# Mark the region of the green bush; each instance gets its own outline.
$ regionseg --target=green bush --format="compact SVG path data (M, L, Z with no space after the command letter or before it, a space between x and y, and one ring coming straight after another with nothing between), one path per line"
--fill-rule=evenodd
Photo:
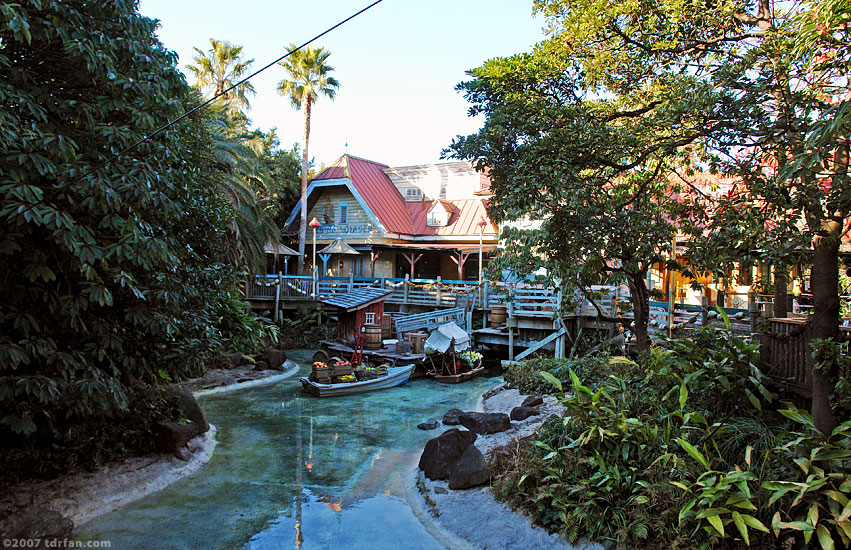
M851 532L851 421L838 427L829 438L817 433L808 414L790 406L778 412L756 365L756 348L723 331L708 329L695 334L693 340L670 341L668 350L655 349L634 363L622 358L609 359L605 368L595 367L596 378L568 370L570 394L562 393L561 364L536 363L540 377L548 382L568 411L565 419L552 419L543 425L530 445L515 450L511 460L495 463L494 491L497 496L529 511L538 523L575 541L579 536L623 546L679 548L762 547L847 546ZM525 385L532 385L530 369L517 371Z
M0 225L0 477L8 480L5 469L14 457L37 453L39 459L30 461L34 473L60 468L61 464L88 464L144 448L136 430L149 430L149 420L167 412L153 399L137 405L131 378L154 387L163 378L175 380L203 373L208 363L230 347L269 332L248 312L237 291L243 277L232 260L239 255L232 226L237 213L220 186L226 176L217 157L210 113L202 109L149 140L143 138L198 104L200 97L176 67L178 57L164 48L155 35L157 21L140 15L135 1L81 2L36 0L0 4ZM110 158L133 144L132 152Z
M27 438L24 444L4 450L3 477L4 483L12 484L32 477L48 478L80 468L91 469L113 460L156 452L153 428L157 420L179 418L181 407L175 396L167 394L165 383L155 386L128 390L128 406L126 410L108 410L78 418L67 418L59 411L46 411L42 414L64 421L51 423L50 432ZM12 435L6 429L0 428L0 437L5 441L12 441Z
M547 372L560 379L567 380L569 371L573 369L584 380L589 380L589 384L598 383L622 368L620 363L610 363L608 355L599 355L570 359L559 359L543 357L538 357L510 365L503 373L504 380L512 387L518 389L523 393L552 393L555 389L539 375L540 371Z

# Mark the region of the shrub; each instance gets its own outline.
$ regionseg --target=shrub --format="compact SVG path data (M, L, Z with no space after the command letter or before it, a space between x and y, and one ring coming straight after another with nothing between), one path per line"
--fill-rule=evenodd
M511 387L519 389L523 393L553 393L553 386L540 377L539 372L547 372L559 379L567 380L569 371L573 369L584 380L589 380L591 384L604 380L608 375L620 369L620 364L610 364L608 355L600 355L598 356L589 356L573 359L561 359L538 357L510 365L503 375L505 380Z
M533 363L568 410L566 418L547 421L527 448L517 450L513 463L496 464L495 494L530 512L537 521L552 531L566 534L573 541L580 537L630 546L660 545L670 549L737 545L745 542L742 525L750 539L774 544L778 538L764 534L769 525L782 535L800 524L793 513L782 514L780 497L773 500L767 484L799 483L789 465L796 465L804 455L784 457L781 448L803 453L801 442L788 435L789 419L768 408L774 398L765 388L756 361L756 348L720 331L709 329L696 333L693 341L671 341L667 351L657 349L639 359L643 366L623 358L582 362L583 376L568 367L571 395L562 393L562 364ZM832 520L839 525L844 504L836 492L838 508L826 501L816 506L823 514L836 513ZM531 369L522 364L515 379L531 386ZM773 521L762 510L781 511L780 521ZM834 490L844 490L840 482Z

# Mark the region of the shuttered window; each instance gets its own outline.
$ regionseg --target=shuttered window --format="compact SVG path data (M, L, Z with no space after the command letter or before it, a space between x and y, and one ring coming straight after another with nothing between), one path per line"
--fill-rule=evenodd
M341 203L339 206L339 224L344 225L348 224L348 207L347 203Z

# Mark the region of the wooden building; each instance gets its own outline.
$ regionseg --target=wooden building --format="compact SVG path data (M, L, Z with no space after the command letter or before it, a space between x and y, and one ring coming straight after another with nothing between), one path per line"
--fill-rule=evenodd
M326 275L381 277L403 277L452 280L477 280L479 273L478 259L480 248L485 255L496 248L499 228L487 218L487 199L490 195L488 176L477 172L466 161L392 168L386 165L345 154L312 180L308 188L308 219L316 218L320 224L316 232L317 250L340 238L361 255L317 257L320 273ZM284 230L297 231L300 215L300 203L291 213ZM312 232L307 230L306 264L312 260Z
M387 296L392 293L393 290L367 287L363 287L351 291L345 294L335 294L319 299L323 304L335 308L338 318L337 337L340 341L347 342L353 340L353 335L361 332L362 328L368 325L373 325L379 327L379 337L384 314L384 303Z

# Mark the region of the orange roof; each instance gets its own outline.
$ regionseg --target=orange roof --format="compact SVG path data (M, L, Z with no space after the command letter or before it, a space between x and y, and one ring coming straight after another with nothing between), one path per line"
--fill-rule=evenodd
M489 224L485 228L485 235L494 236L498 234L498 230L488 219L486 202L480 199L467 199L465 200L452 200L408 202L407 207L413 227L414 234L421 236L466 236L479 234L479 229L477 225L483 216ZM448 225L441 227L428 226L427 215L436 202L440 202L450 213Z
M412 234L411 220L403 198L387 175L382 171L389 166L346 154L341 157L331 165L321 172L313 181L343 178L348 178L373 214L377 217L384 229L390 232L402 234Z

